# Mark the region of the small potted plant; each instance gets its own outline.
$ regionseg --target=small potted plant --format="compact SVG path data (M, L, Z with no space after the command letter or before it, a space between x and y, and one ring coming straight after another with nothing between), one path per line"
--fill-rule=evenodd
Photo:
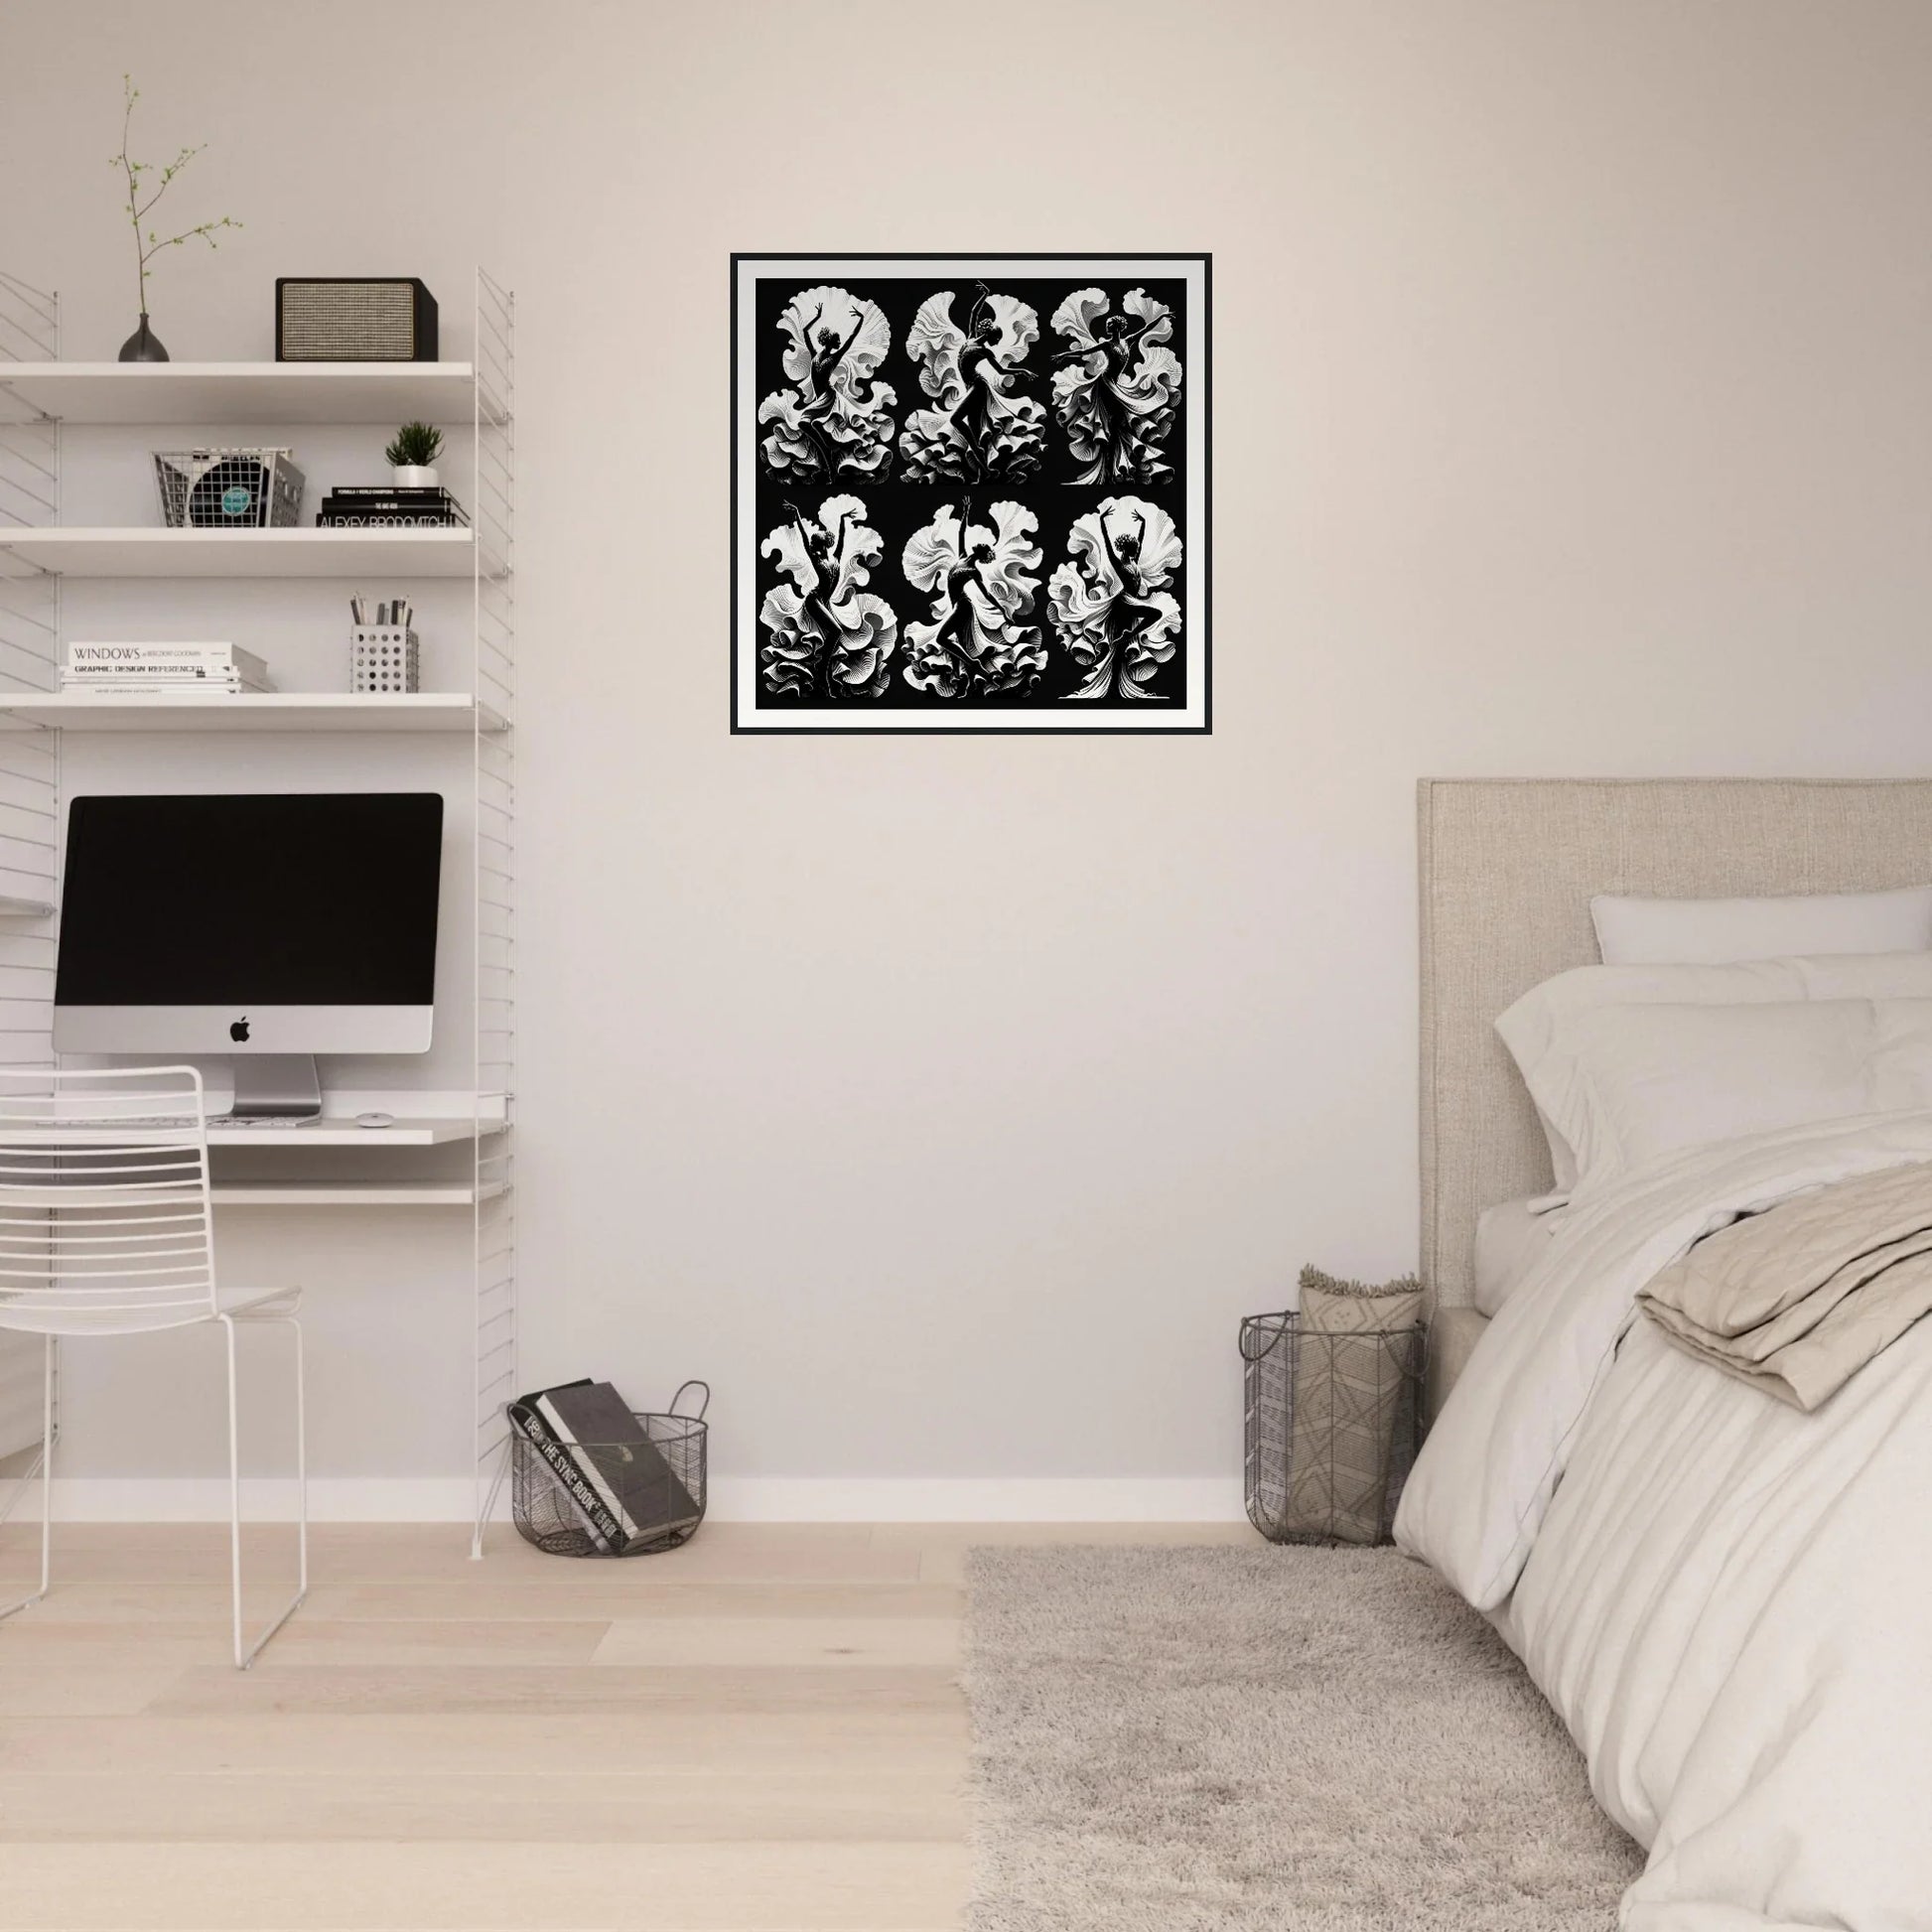
M443 446L442 434L435 426L414 420L401 426L385 450L384 459L392 468L394 483L399 487L436 487L439 482L439 473L434 466Z

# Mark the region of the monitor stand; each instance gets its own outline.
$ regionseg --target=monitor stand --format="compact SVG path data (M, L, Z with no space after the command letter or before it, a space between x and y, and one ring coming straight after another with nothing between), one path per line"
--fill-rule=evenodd
M315 1056L266 1054L231 1057L234 1093L231 1113L234 1119L304 1119L317 1117L322 1111L321 1087Z

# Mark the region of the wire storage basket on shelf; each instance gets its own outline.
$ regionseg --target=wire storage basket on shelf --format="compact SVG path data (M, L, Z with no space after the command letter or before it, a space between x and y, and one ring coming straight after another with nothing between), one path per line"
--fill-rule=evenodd
M548 1554L569 1557L649 1555L679 1547L696 1533L706 1510L709 1385L693 1379L680 1387L666 1412L632 1412L642 1443L573 1445L573 1453L547 1451L511 1424L511 1499L514 1524L525 1540ZM695 1415L677 1413L692 1390L702 1392ZM633 1514L641 1495L651 1505L643 1515ZM611 1510L621 1511L621 1527L613 1530ZM642 1480L633 1472L653 1455Z
M153 459L164 526L172 528L250 528L297 526L306 481L287 448L249 447L154 452Z
M1418 1449L1424 1355L1423 1327L1330 1333L1309 1332L1295 1311L1246 1317L1239 1330L1245 1383L1245 1494L1248 1518L1265 1537L1279 1543L1383 1543L1389 1541L1398 1502Z

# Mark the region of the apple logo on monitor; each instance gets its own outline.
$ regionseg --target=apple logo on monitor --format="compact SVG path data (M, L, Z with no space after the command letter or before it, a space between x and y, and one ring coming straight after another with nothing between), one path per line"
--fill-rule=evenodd
M229 1034L231 1040L238 1043L247 1041L249 1037L249 1021L245 1016L230 1025Z

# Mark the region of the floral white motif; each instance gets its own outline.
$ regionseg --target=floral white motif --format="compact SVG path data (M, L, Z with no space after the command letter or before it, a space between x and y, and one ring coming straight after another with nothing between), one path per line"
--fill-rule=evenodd
M956 508L948 504L906 542L900 564L909 585L932 594L928 621L907 624L904 678L912 688L947 699L1004 696L1029 691L1046 667L1047 653L1038 624L1033 621L1041 552L1032 537L1038 524L1033 512L1014 500L995 501L989 509L990 525L972 522L969 499Z
M887 689L897 636L897 617L886 600L863 590L884 548L877 531L866 525L866 503L856 495L840 494L824 499L815 518L788 504L789 520L769 531L759 549L790 581L769 591L759 614L766 635L759 648L760 670L767 690L784 697L877 698Z
M762 459L771 474L807 483L830 483L843 477L882 478L890 471L897 428L890 406L897 399L892 386L872 379L891 348L891 329L879 306L834 286L819 286L795 294L777 323L786 340L780 366L793 385L764 396L758 411Z
M1103 291L1089 286L1068 296L1053 314L1051 327L1069 345L1055 354L1052 387L1056 417L1066 431L1073 459L1086 466L1078 483L1154 483L1174 474L1163 447L1173 430L1182 381L1182 366L1168 345L1174 331L1172 310L1140 288L1128 291L1117 314Z
M1175 653L1182 622L1181 607L1168 589L1182 561L1183 543L1168 511L1134 496L1109 497L1073 523L1068 536L1068 559L1053 570L1047 585L1051 623L1073 659L1088 675L1072 699L1152 699L1159 695L1143 688Z
M1015 297L991 292L980 282L962 325L952 317L953 290L932 295L920 307L906 335L905 352L919 366L921 387L937 406L910 413L900 443L903 476L910 481L1017 481L1039 467L1044 451L1045 408L1024 393L1025 358L1038 336L1037 312Z

